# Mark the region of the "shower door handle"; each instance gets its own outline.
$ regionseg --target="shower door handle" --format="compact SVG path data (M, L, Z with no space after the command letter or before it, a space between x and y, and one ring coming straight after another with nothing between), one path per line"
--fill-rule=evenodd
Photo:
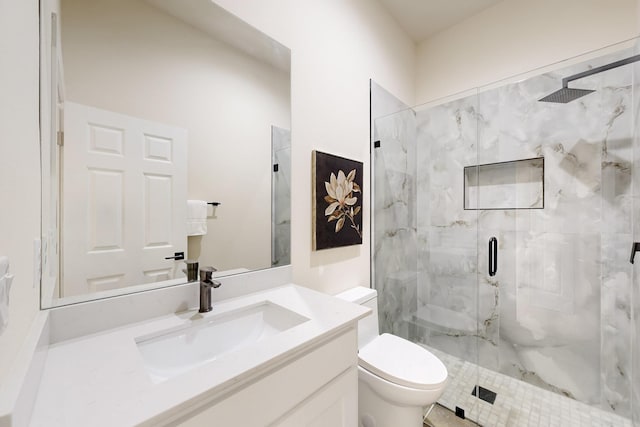
M489 258L488 263L488 272L490 277L496 276L497 268L498 256L497 252L498 248L498 242L496 237L491 237L489 240L489 249L488 254Z
M632 245L630 259L630 263L634 265L634 261L636 252L640 251L640 242L633 242Z

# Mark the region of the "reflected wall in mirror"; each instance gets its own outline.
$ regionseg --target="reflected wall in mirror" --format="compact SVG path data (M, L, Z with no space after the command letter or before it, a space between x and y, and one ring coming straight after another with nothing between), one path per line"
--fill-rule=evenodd
M62 95L60 128L64 133L64 143L56 149L42 150L47 162L59 155L60 203L52 209L59 212L60 231L43 229L43 237L57 234L60 245L57 281L43 281L43 306L48 307L186 282L184 260L165 259L184 252L184 258L218 268L220 276L290 263L290 51L208 0L61 0L59 19L62 80L59 89ZM218 206L206 205L205 215L192 219L202 202L219 202ZM195 232L192 226L194 221L200 226ZM42 217L52 217L50 209Z

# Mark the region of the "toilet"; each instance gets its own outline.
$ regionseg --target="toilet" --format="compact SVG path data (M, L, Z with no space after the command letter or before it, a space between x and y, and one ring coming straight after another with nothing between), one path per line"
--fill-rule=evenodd
M377 302L377 290L363 287L356 287L340 293L335 297L354 303L366 306L372 309L372 314L359 321L358 326L358 373L359 427L422 427L425 407L433 405L442 394L446 385L448 374L446 367L438 358L421 346L391 334L379 334Z

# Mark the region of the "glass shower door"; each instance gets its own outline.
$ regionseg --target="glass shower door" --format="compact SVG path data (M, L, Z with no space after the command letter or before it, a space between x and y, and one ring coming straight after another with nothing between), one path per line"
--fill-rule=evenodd
M449 383L439 403L451 410L471 415L476 405L472 391L477 383L478 329L477 317L478 299L477 270L477 211L465 210L464 183L464 167L477 164L477 138L476 93L448 103L412 109L405 108L391 114L373 116L372 141L373 218L372 273L374 285L379 294L380 329L406 338L425 347L444 362L449 372ZM372 87L372 112L376 101L388 99L375 92L380 87Z
M631 243L640 241L640 167L640 100L636 88L640 79L640 62L612 67L608 66L638 53L627 45L616 52L611 48L580 63L560 64L556 71L485 89L454 100L378 116L373 122L372 145L373 218L372 278L380 298L381 330L403 336L435 353L448 367L450 381L439 403L452 410L464 410L466 417L483 425L507 426L536 424L561 425L601 420L604 425L637 426L640 421L640 309L640 276L629 262ZM582 90L582 97L571 100L552 95L553 102L539 101L561 88L563 79L577 75L569 87Z
M468 207L477 205L478 192L467 192L469 179L473 179L476 172L467 168L477 165L477 130L478 126L477 93L473 91L465 96L443 103L416 108L417 142L416 236L417 240L417 306L410 318L412 329L411 339L422 344L441 359L448 368L450 381L439 403L451 410L474 420L478 418L476 397L472 394L478 382L479 345L478 226L479 212Z
M631 311L632 315L631 340L631 385L631 419L634 427L640 427L640 271L637 260L632 270ZM633 122L633 147L634 157L632 189L633 187L633 242L640 242L640 63L635 63L632 70ZM636 42L635 54L640 54L640 46Z
M273 267L291 264L291 134L290 130L272 126L271 130L272 162L271 203L272 208L271 229L271 266Z
M628 254L632 236L631 175L633 163L630 65L579 80L573 86L596 91L569 103L539 102L541 98L560 88L562 78L630 56L633 52L623 51L514 83L479 92L479 169L476 183L480 205L478 226L479 280L479 365L495 372L496 383L517 379L537 387L519 386L523 390L533 390L534 401L571 405L564 396L629 418L631 377L628 353L631 326L628 314L631 288ZM498 241L497 274L489 274L489 241L494 236ZM508 405L517 408L524 404L513 397ZM505 392L497 385L498 396Z
M378 292L380 331L394 334L409 339L409 324L406 320L416 311L417 299L416 205L415 200L416 178L415 116L412 109L405 109L399 112L375 119L373 126L372 158L374 227L373 231L372 258L374 287Z

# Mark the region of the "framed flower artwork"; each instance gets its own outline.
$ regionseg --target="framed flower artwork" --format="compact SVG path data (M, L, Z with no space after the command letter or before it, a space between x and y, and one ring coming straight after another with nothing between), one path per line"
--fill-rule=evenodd
M363 168L364 163L313 150L312 155L312 186L313 190L312 203L312 242L313 250L319 250L352 245L362 244Z

